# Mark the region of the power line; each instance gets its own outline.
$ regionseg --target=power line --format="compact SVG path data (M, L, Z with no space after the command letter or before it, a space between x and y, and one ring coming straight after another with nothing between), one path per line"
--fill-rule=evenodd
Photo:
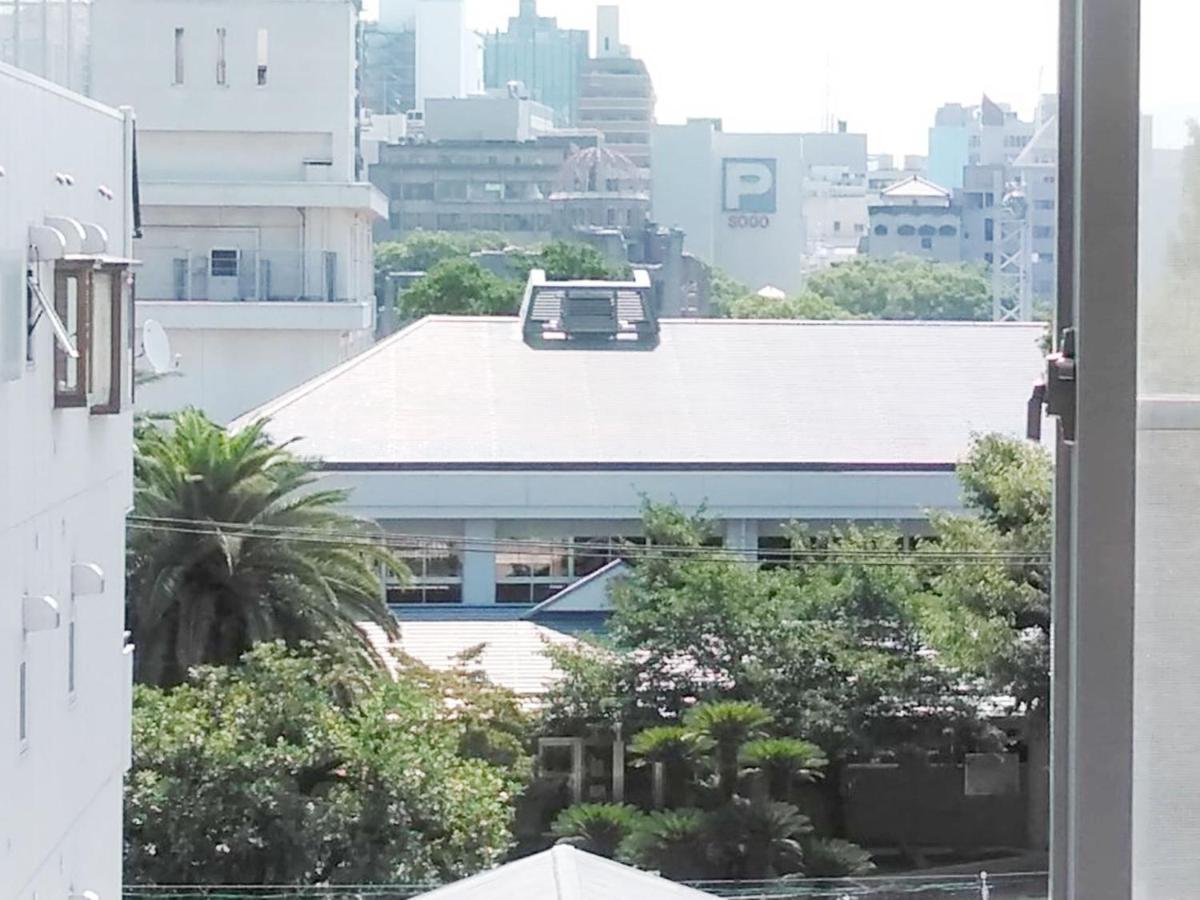
M465 552L478 551L573 553L585 556L609 555L629 560L650 560L681 556L694 561L783 563L793 561L863 565L885 565L936 566L940 565L1013 566L1035 566L1049 564L1049 553L920 549L911 551L873 548L762 548L753 550L697 545L648 544L618 539L601 544L569 539L474 538L427 534L398 534L380 531L279 526L174 517L130 515L127 520L131 529L248 539L268 540L411 552L460 548Z

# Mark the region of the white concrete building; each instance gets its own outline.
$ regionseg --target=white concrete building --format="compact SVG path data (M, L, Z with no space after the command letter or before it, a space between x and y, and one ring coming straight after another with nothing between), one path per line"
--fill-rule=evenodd
M963 259L962 212L947 189L919 176L913 176L882 190L878 201L869 206L870 223L869 256L885 260L900 255L917 257L943 263L957 263Z
M724 132L719 119L689 119L685 125L654 125L652 133L652 216L657 223L682 229L686 235L685 249L709 264L713 264L754 290L770 285L792 293L802 288L807 247L804 136L800 134L736 134Z
M127 274L133 223L132 202L133 124L131 113L112 110L0 63L0 106L6 121L0 132L0 416L7 425L0 439L0 896L8 900L121 896L123 772L128 768L132 656L124 638L124 515L131 501L132 417L131 293Z
M329 485L350 488L352 510L409 539L414 585L389 593L405 620L422 604L435 613L454 605L521 615L621 556L622 541L639 539L643 498L705 508L716 521L725 548L753 556L777 553L788 545L784 526L794 519L814 523L883 522L916 534L926 530L928 509L962 509L955 468L976 433L1024 434L1029 387L1042 367L1038 324L652 320L641 284L578 286L586 327L595 328L610 294L614 340L597 339L593 330L572 340L572 287L530 285L524 318L432 317L416 323L356 358L234 423L266 414L275 439L299 438L298 452L321 458ZM546 337L558 328L567 338Z
M427 100L465 97L483 93L483 37L467 27L465 0L415 0L416 51L416 108L423 112Z
M223 422L351 356L371 343L374 334L373 221L386 215L386 199L365 180L359 156L355 85L357 5L353 0L95 0L93 17L92 94L105 102L133 105L137 110L143 235L135 250L144 265L138 279L138 318L157 320L167 329L179 361L175 376L148 385L138 404L156 411L193 404Z

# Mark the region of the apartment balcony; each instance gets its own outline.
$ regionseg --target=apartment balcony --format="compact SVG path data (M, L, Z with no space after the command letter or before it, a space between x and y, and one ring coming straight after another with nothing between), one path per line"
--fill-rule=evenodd
M214 248L205 252L173 247L140 247L137 254L143 263L136 280L139 314L177 328L217 329L228 328L248 329L357 330L373 327L373 284L357 277L342 255L332 251L244 250L233 248Z

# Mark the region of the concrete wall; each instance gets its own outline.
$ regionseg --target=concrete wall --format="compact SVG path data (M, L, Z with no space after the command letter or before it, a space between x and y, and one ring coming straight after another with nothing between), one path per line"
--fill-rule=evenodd
M95 0L94 7L92 62L92 95L107 103L132 105L137 109L140 136L153 142L153 131L225 133L217 161L225 181L254 180L264 162L252 134L307 135L279 147L271 162L282 171L300 171L302 160L315 150L328 154L340 180L354 180L355 54L356 5L350 0L242 0L238 2L195 3L190 0ZM217 83L218 27L226 30L226 85ZM258 84L258 32L267 32L267 83ZM210 148L213 138L197 138L190 134L177 139L187 146L179 152L196 154ZM183 84L175 84L175 30L182 28ZM156 166L151 153L141 153L138 164L151 167L140 174L148 178ZM173 161L165 156L161 165L170 166Z
M842 790L845 801L846 837L865 846L1024 847L1026 842L1025 822L1026 810L1023 791L995 796L964 796L964 768L954 765L875 765L849 765L843 777Z
M684 125L655 125L652 134L652 187L653 219L660 224L685 230L687 250L756 290L769 284L794 293L803 284L803 258L806 250L804 137L798 134L731 134L717 130L713 120L693 120ZM774 203L761 209L730 207L725 191L726 170L742 160L768 160L775 166Z
M171 303L138 303L138 323L152 318L164 326L171 340L172 350L177 358L177 368L165 377L139 387L137 401L139 410L150 412L168 411L195 405L216 421L226 422L320 374L369 346L373 333L367 328L339 328L337 322L320 323L326 327L304 330L275 325L293 304L262 304L268 313L280 313L263 327L255 328L254 322L245 320L242 310L208 309L239 304ZM214 318L223 313L238 319L236 327L220 327L218 320L209 328L198 328L183 320L196 306ZM358 307L331 311L336 314L358 314L360 324L370 314ZM308 318L308 309L291 310L297 320ZM347 306L351 304L322 304L329 307Z
M0 129L0 163L7 173L0 180L0 416L7 425L0 437L0 897L27 900L63 897L89 889L108 899L121 893L121 780L128 761L131 660L124 647L124 513L131 501L131 419L126 385L124 411L115 415L93 415L87 408L54 409L54 338L45 319L34 329L26 363L24 276L29 229L51 214L97 223L108 232L110 253L127 255L132 228L129 167L132 129L119 114L0 65L0 107L7 122ZM61 624L55 629L26 632L22 618L23 596L54 596L60 607ZM92 562L104 571L104 584L99 594L72 593L72 566ZM19 666L26 664L27 738L19 739ZM75 632L75 690L69 690L70 625ZM53 284L53 264L36 266L42 284ZM57 172L72 174L74 186L61 186L54 177ZM110 201L98 192L102 184L114 193ZM123 359L128 367L131 348L124 346Z
M939 262L956 263L962 261L962 215L957 207L945 208L885 206L870 208L869 253L871 257L884 259L899 255L914 256Z

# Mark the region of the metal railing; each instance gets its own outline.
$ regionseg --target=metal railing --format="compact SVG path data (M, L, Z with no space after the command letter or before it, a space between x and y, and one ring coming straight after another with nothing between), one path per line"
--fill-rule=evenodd
M232 248L215 248L206 252L170 247L139 247L137 253L142 265L138 275L138 297L145 300L264 302L269 301L344 302L348 300L344 286L346 277L339 254L331 251L243 250Z
M932 900L1045 900L1048 896L1048 875L1044 872L992 874L982 872L972 875L904 875L827 879L791 879L689 882L691 886L717 897L733 900ZM429 884L364 884L339 886L126 886L124 900L410 900L438 886Z

